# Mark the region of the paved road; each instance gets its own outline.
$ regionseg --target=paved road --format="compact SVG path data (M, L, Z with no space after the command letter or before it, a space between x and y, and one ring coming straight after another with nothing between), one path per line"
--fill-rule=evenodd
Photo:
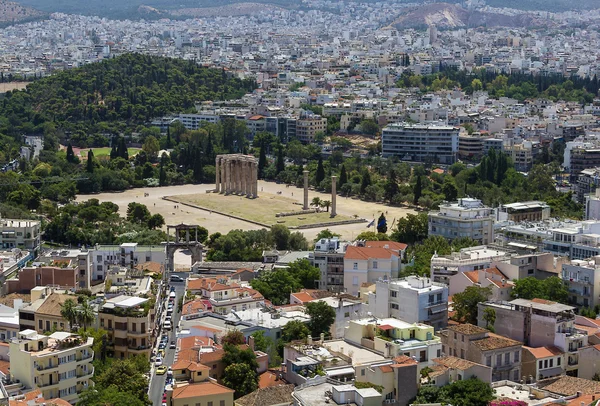
M158 341L160 341L160 337L165 333L169 336L167 348L165 350L165 357L162 364L168 367L172 365L174 360L176 349L169 349L170 341L177 341L176 330L180 317L180 312L177 312L177 305L179 298L185 295L185 282L173 283L169 282L175 289L177 296L174 307L175 311L173 314L172 319L173 329L169 332L160 332ZM152 366L151 378L149 390L149 397L154 406L161 406L165 385L167 375L156 375L154 372L156 367ZM187 278L187 273L171 273L174 275L179 275L183 278ZM161 316L161 320L156 322L162 326L162 321L164 320L166 311ZM163 299L168 301L168 298Z

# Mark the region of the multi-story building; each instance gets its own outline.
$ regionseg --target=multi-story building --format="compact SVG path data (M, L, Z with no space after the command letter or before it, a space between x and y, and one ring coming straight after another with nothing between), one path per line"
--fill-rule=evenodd
M41 229L40 221L34 220L0 219L0 247L7 249L18 248L29 250L34 252L34 256L36 256L39 250Z
M354 296L359 296L360 286L364 283L369 282L374 283L380 279L388 279L397 278L400 268L400 264L407 246L405 244L388 241L368 241L360 246L348 246L344 256L344 291Z
M462 249L458 252L454 252L449 255L441 256L434 254L431 260L431 277L434 281L449 284L451 277L456 274L470 271L490 268L495 261L501 261L509 259L516 253L511 250L496 248L485 246L478 246Z
M322 239L316 242L314 251L309 254L309 260L313 266L318 267L321 272L321 276L319 280L319 289L337 293L344 292L344 258L346 246L341 244L338 238L333 238L329 239Z
M550 206L544 202L538 201L529 201L525 202L522 202L500 205L496 211L496 221L511 221L515 222L532 221L542 221L550 218L551 210Z
M313 114L303 114L296 120L295 127L296 138L300 141L304 143L309 143L313 142L315 137L317 133L324 133L327 128L327 119L319 115Z
M164 246L142 246L135 243L124 243L120 245L96 245L92 251L93 271L92 280L104 280L106 273L112 266L117 265L133 269L136 265L148 262L154 262L162 264L166 263L166 252Z
M60 312L62 304L69 299L76 301L76 297L72 295L56 293L52 288L44 287L37 287L31 290L31 304L19 309L19 322L21 330L29 329L34 330L41 334L53 331L70 331L71 327L68 321L63 318Z
M584 146L582 147L576 147L565 151L565 154L570 153L569 167L565 168L569 171L569 181L573 184L577 184L579 176L583 170L591 168L600 167L600 150L594 147L590 148Z
M600 188L591 193L586 194L583 201L584 205L584 220L600 220Z
M528 383L532 383L538 380L555 377L565 374L566 366L565 353L558 348L554 346L539 347L535 348L523 346L522 357L522 379Z
M108 335L109 347L114 351L115 357L123 359L136 355L144 355L149 359L152 347L152 333L154 326L154 307L148 299L137 297L121 295L108 300L101 306L98 313L99 323L99 327L107 331Z
M411 276L404 279L377 281L376 292L368 295L368 308L374 316L382 318L396 318L411 323L423 323L431 325L437 330L446 326L448 317L448 286L440 283L432 282L430 278Z
M43 262L49 263L58 261L60 263L64 263L64 261L70 261L68 265L78 270L76 289L90 288L93 272L92 251L84 247L80 249L70 249L56 250L45 252L42 258Z
M512 339L493 334L483 328L469 324L451 325L447 330L441 332L442 352L446 355L457 357L481 364L492 368L492 381L507 380L518 382L521 378L521 359L522 343Z
M387 157L395 156L403 160L422 162L428 162L446 164L451 164L456 161L459 148L459 128L455 127L439 125L411 125L403 123L394 123L385 127L382 131L382 156Z
M439 337L434 334L434 328L429 325L417 323L410 323L393 318L367 318L358 320L351 320L345 332L345 340L367 348L380 354L387 358L405 355L412 357L419 362L419 370L427 366L433 365L433 359L441 357L442 353L442 343Z
M509 302L487 302L478 304L478 325L483 326L487 324L483 319L484 309L490 308L495 311L496 319L493 327L497 333L521 342L530 347L539 347L554 346L566 353L566 374L577 377L580 356L579 349L588 345L588 338L587 331L575 327L575 307L539 299L530 300L522 299L516 299Z
M459 158L467 160L475 160L479 158L483 155L483 138L477 133L470 135L462 132L459 136Z
M572 259L585 259L600 255L600 221L588 220L589 221L564 223L562 227L550 229L551 235L543 241L544 247L544 251L552 253L556 255L567 256Z
M562 269L562 279L569 291L569 303L579 307L588 307L592 308L600 304L600 256L596 256L586 260L574 260L569 264L563 264Z
M208 278L188 279L186 289L193 294L199 295L210 304L210 309L215 313L224 315L228 314L232 311L240 311L259 308L264 305L264 296L254 289L243 286L226 277Z
M458 273L449 278L449 294L452 295L463 292L468 286L489 287L491 290L491 294L490 299L500 301L505 300L509 300L513 284L497 267L482 269Z
M594 194L600 181L600 167L594 167L585 169L580 172L577 178L577 182L574 186L577 199L579 203L584 203L585 195L590 194Z
M77 260L64 259L53 261L48 265L38 262L23 268L18 271L15 278L6 280L5 293L27 293L35 287L51 286L68 290L73 290L89 288L87 281L88 274L80 269L79 264Z
M41 390L43 397L47 399L60 398L73 404L78 401L80 393L93 384L94 367L92 365L93 352L92 348L93 338L84 339L74 334L63 332L56 332L48 336L39 334L33 330L24 330L19 333L17 338L13 338L10 344L10 375L13 380L17 380L27 388Z
M457 238L466 237L470 238L484 245L490 244L494 242L494 220L493 209L485 206L480 200L472 198L463 198L454 203L441 203L439 210L429 212L428 217L428 230L430 236L437 235L444 237L450 240Z

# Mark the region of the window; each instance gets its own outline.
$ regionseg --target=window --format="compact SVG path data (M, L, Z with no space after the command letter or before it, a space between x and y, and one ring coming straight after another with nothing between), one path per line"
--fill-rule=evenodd
M350 312L345 312L344 315L345 319L346 318L350 317Z
M513 378L514 382L519 382L519 370L515 370L514 372L513 370Z
M195 406L201 406L201 403L196 403Z
M441 354L442 350L438 349L437 352L437 358L440 358L441 356Z
M390 296L395 298L396 296L397 298L397 293L399 292L392 290L390 292Z
M461 341L464 342L464 335L461 335Z
M390 303L390 308L396 310L400 309L399 308L399 305L395 303Z
M436 296L436 300L437 302L441 302L442 300L442 294L440 293L439 292Z
M515 351L514 354L514 360L515 362L519 362L520 358L520 353L519 351Z
M544 360L544 368L548 368L548 360Z
M361 371L361 376L365 376L365 368L362 368Z
M504 356L505 360L503 361L505 361L505 365L511 364L510 363L510 353L506 352L508 353L505 353L505 358Z
M538 369L542 369L543 367L543 362L541 359L538 364Z
M427 300L429 300L429 304L433 304L434 302L434 295L429 295L429 299Z
M461 349L460 352L461 355L460 358L463 359L465 358L464 351L464 349Z
M457 340L457 334L458 333L454 332L454 340Z
M213 402L212 401L208 401L210 402L207 402L207 406L213 406Z
M378 269L378 266L377 261L373 261L373 269Z
M358 284L358 276L353 276L353 286L357 286Z
M225 401L224 400L220 400L220 406L225 406Z
M486 366L491 367L491 356L486 356Z
M353 264L353 269L356 270L358 269L358 264L359 263L355 262Z
M41 320L38 321L39 327L39 329L42 330L43 328L43 321Z
M498 366L502 365L502 354L497 354L496 357L496 366Z
M561 359L559 356L557 359L557 366L560 366L561 364Z
M551 359L549 361L549 367L552 368L553 366L553 361L555 360Z

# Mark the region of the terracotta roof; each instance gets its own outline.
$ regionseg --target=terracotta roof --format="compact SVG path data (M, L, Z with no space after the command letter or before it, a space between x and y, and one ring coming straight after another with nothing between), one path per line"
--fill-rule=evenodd
M15 400L9 400L9 406L27 406L29 401L30 402L35 400L38 398L42 398L43 400L41 390L37 389L30 392L23 394L23 399Z
M584 330L588 332L586 333L589 335L593 335L597 333L598 333L598 327L592 327L578 324L574 324L574 326L578 329Z
M447 372L449 368L442 365L434 365L430 367L432 371L428 374L429 378L435 378L444 374Z
M365 288L375 285L375 283L367 282L363 282L361 285L361 287Z
M260 388L257 390L236 400L234 404L241 406L267 406L285 404L293 404L294 402L292 395L294 388L294 384L287 384L285 385L273 386L264 388Z
M413 365L417 365L417 361L415 360L411 357L405 355L401 355L393 359L394 362L395 363L389 366L393 368L409 366Z
M600 394L585 394L580 396L579 396L570 400L566 404L566 406L579 406L583 404L585 406L591 405L600 399Z
M489 331L485 329L484 328L467 323L463 323L465 324L461 324L448 326L448 330L449 330L463 334L468 335L485 333L485 332Z
M195 314L204 311L209 310L207 304L205 303L205 299L198 298L190 301L183 304L182 309L182 315L186 315Z
M192 349L182 348L182 349L178 351L177 356L178 362L183 361L195 362L199 362L199 351L196 349Z
M484 351L523 345L520 342L504 337L493 334L490 334L488 337L472 341L472 344L481 350Z
M349 246L345 254L344 259L357 260L382 259L390 259L394 255L398 255L397 253L389 249L381 248L371 248L363 247Z
M512 287L514 284L510 281L506 281L504 282L488 278L486 279L489 281L499 288L505 288Z
M157 274L161 274L163 270L163 266L159 263L157 262L150 261L139 264L136 265L135 268L142 271L148 270L150 272Z
M0 298L0 304L13 308L15 298L16 299L22 299L24 303L28 303L31 302L31 295L29 294L12 293Z
M57 317L62 317L60 312L61 310L61 304L65 302L67 299L71 299L77 302L77 297L73 295L60 294L56 293L51 293L45 300L43 304L37 309L36 313L40 314L49 315Z
M528 351L537 359L541 358L545 358L559 355L564 353L557 347L553 346L539 347L535 348L531 347L523 346L523 349Z
M223 349L217 349L217 350L210 352L204 352L199 354L199 362L204 363L209 363L216 362L221 360L225 352Z
M179 344L179 348L188 349L194 349L198 348L202 346L214 346L220 348L220 345L216 344L213 339L209 337L195 336L190 336L184 337L178 339Z
M558 303L553 301L543 299L535 298L533 299L531 299L531 301L537 303L541 304L545 304L550 305Z
M388 373L393 372L393 370L390 365L383 365L378 367L382 373Z
M463 272L463 275L469 279L472 283L479 283L479 274L478 270L475 270L471 271Z
M433 169L432 172L439 174L444 174L444 170L440 168L435 168L437 169Z
M211 368L207 366L200 363L182 359L176 362L172 365L172 369L175 370L188 370L194 372L204 370L208 370Z
M595 394L600 392L600 382L569 376L562 376L557 378L552 378L538 381L538 387L553 393L565 396L575 395L578 391L584 394Z
M204 278L188 279L188 289L193 290L198 290L215 291L228 289L233 288L238 288L241 286L236 283L225 284L220 281L224 282L229 283L229 278L225 277L221 277L219 278Z
M389 249L399 251L405 251L408 246L407 244L393 241L365 241L365 247L372 248L384 248L387 246Z
M444 366L450 368L464 370L468 369L475 366L482 366L474 362L468 360L462 359L452 356L447 356L445 357L439 358L432 360L436 363Z
M0 360L0 372L7 376L9 375L10 365L10 361Z
M173 389L172 397L173 399L196 398L215 395L223 394L234 393L234 390L228 388L211 381L207 381L205 382L195 383L179 386Z
M273 386L279 386L288 384L283 380L279 378L280 371L267 370L263 373L259 375L259 379L258 386L260 388L265 388Z
M292 295L295 299L301 303L306 303L311 301L314 300L312 296L305 292L299 292L295 293L292 293Z

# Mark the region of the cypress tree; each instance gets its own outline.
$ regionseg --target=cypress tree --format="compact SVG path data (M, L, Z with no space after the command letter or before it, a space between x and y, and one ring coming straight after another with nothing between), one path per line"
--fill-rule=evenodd
M418 201L422 195L422 185L421 176L418 176L413 190L414 199L413 202L416 206L418 203Z
M325 178L325 173L321 156L319 156L319 158L315 176L316 186L319 186L321 183Z
M266 154L264 145L261 145L259 154L258 167L258 176L261 180L262 179L264 175L264 169L266 166L267 161L266 160Z
M340 189L344 184L345 184L348 182L346 169L344 164L343 163L340 171L339 184Z
M94 169L94 155L92 149L88 150L86 167L86 171L89 173L93 173Z
M365 170L362 176L361 182L360 193L362 195L364 195L367 187L371 185L371 181L370 174L368 170Z
M172 147L172 143L170 131L170 126L168 126L167 129L166 147L168 149L170 149Z
M71 143L69 143L67 148L66 155L66 160L71 163L72 163L75 161L75 157L73 149Z
M285 169L285 164L283 151L283 147L279 144L278 151L276 165L276 173L278 174L284 171Z
M159 181L159 186L164 186L166 183L166 173L165 169L166 159L166 154L163 153L160 160L160 164Z

